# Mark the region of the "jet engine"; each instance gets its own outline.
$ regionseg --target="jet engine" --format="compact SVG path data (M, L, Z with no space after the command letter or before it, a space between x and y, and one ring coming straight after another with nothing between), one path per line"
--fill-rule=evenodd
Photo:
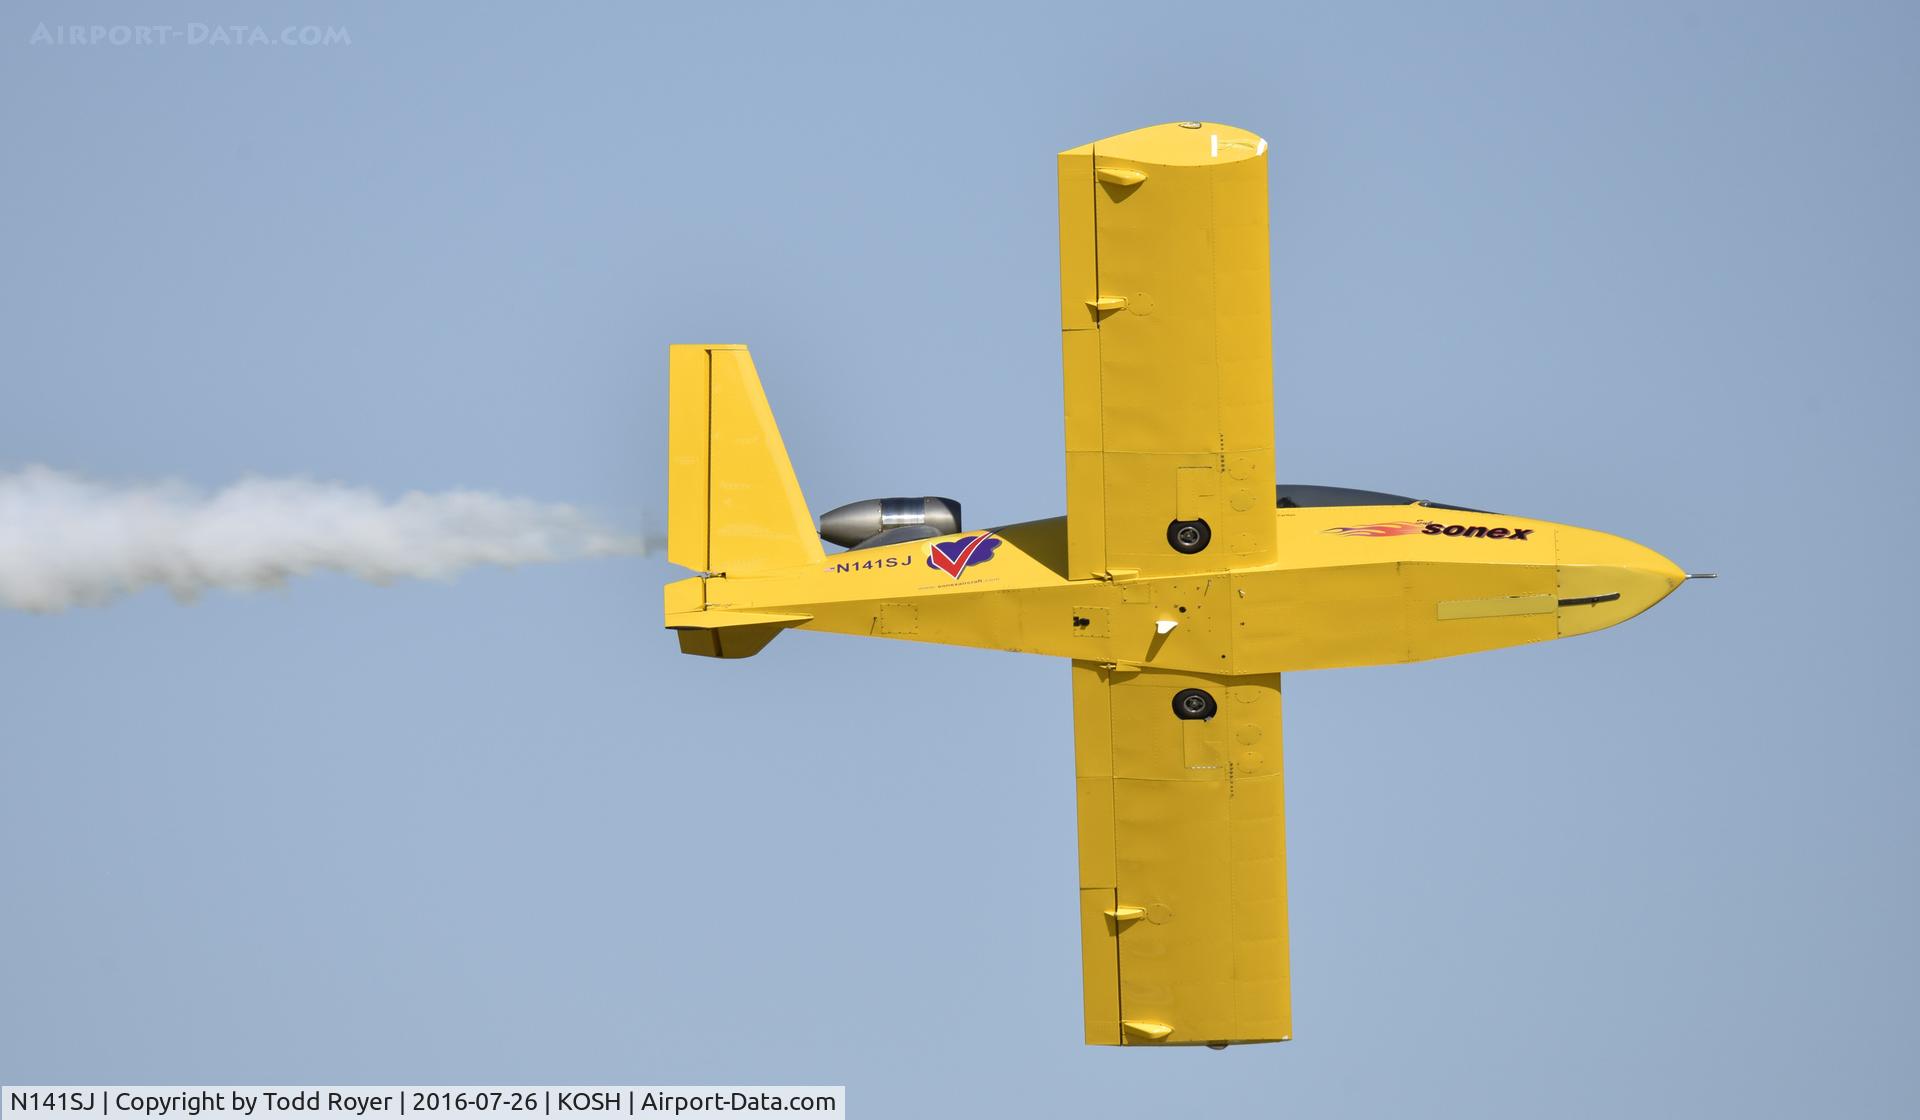
M950 498L927 496L915 498L898 497L870 499L840 506L820 515L819 534L826 542L854 550L959 533L962 527L960 503Z

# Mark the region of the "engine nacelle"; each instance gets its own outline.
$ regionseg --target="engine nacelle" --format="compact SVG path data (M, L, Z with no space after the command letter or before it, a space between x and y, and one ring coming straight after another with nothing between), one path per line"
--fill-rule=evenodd
M948 498L927 496L916 498L901 497L870 499L840 506L821 515L819 519L819 535L829 543L851 549L876 544L934 537L961 532L961 503ZM887 540L875 540L884 534Z

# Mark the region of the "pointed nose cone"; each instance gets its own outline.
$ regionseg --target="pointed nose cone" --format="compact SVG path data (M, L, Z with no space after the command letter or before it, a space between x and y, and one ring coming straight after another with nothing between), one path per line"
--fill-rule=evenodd
M1559 636L1563 637L1603 629L1633 617L1666 597L1687 578L1683 570L1662 555L1632 541L1591 530L1563 526L1557 534Z

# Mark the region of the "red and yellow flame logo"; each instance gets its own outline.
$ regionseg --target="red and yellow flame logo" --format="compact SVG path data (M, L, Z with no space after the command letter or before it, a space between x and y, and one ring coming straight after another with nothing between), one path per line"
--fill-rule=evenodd
M1393 521L1366 524L1354 526L1328 528L1324 532L1356 537L1389 537L1421 533L1428 523L1424 521Z

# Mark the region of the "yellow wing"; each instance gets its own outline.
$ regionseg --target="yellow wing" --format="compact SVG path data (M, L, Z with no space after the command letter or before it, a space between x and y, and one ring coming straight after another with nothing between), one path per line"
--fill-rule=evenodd
M1274 559L1272 373L1266 142L1228 126L1192 122L1139 129L1060 154L1059 184L1070 578L1128 578L1264 564ZM1176 521L1189 526L1175 547Z
M1073 662L1086 1041L1093 1044L1208 1044L1285 1040L1291 1035L1278 675L1211 676ZM1178 719L1174 705L1188 688L1204 691L1217 710L1211 719Z

